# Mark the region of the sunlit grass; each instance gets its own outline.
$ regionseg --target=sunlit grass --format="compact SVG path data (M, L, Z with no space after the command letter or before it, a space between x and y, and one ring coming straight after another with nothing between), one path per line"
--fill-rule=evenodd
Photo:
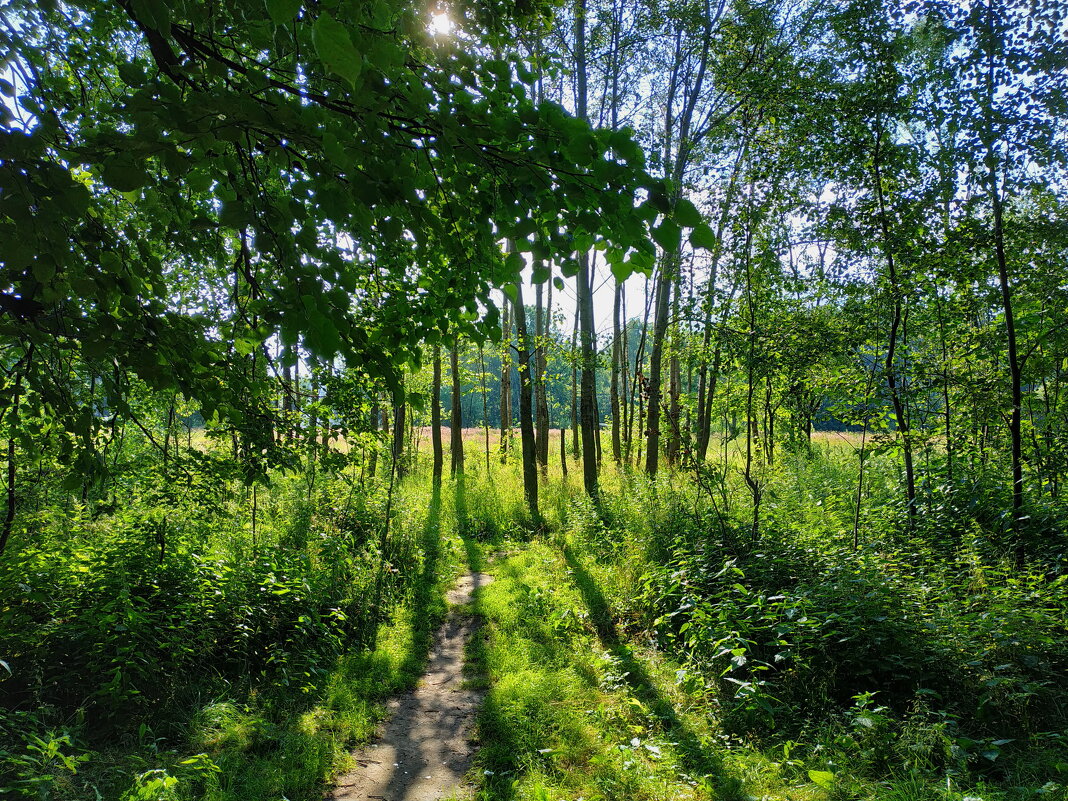
M556 458L540 492L541 520L533 520L525 506L518 454L503 463L494 452L487 472L483 454L471 449L465 476L432 489L426 451L396 488L390 547L412 580L374 639L342 656L316 682L235 687L204 675L168 720L149 721L127 747L96 753L73 774L53 759L52 798L93 799L90 787L100 787L104 797L135 799L313 799L348 762L350 748L371 736L388 696L419 680L431 630L444 613L442 591L465 565L476 570L489 564L498 581L482 589L472 608L487 619L486 635L472 644L470 684L489 690L480 721L482 750L473 776L484 799L759 798L810 801L833 798L959 801L968 794L992 801L1063 797L1065 751L1052 736L1005 749L1005 782L954 775L903 767L910 755L954 747L944 720L922 711L903 713L873 735L856 727L847 708L819 720L780 706L775 729L741 737L724 726L724 712L732 703L707 660L691 662L684 643L657 651L656 618L674 607L659 608L652 578L685 548L688 561L665 570L702 570L701 549L729 543L736 554L751 554L747 521L751 502L735 443L730 443L721 496L696 487L692 472L664 469L654 482L637 470L602 464L600 503L585 498L577 463L564 481ZM904 609L908 618L877 624L908 632L923 624L965 654L975 634L997 639L1003 630L1046 630L1055 604L1046 575L1030 576L971 551L967 595L955 596L956 562L941 571L928 543L899 539L898 463L893 453L872 456L861 501L861 553L849 558L858 466L851 447L828 442L794 452L779 450L775 464L761 465L767 565L784 558L863 574L856 581L876 600L844 599L838 612L868 630L863 602L882 614ZM304 516L307 482L261 488L256 550L298 549L328 574L329 553L321 550L315 515ZM236 485L221 516L234 520L232 532L215 532L208 544L239 559L252 557L248 492ZM355 502L347 482L321 486L323 506L336 512L344 503L373 523L384 510L386 483L381 474ZM108 520L73 516L80 534L56 541L56 547L77 550L106 535ZM737 615L709 626L713 633L744 623L746 605L764 603L741 576ZM836 775L832 792L811 780L809 770ZM801 689L816 698L827 670ZM786 586L762 588L763 598L794 590ZM872 658L894 658L893 642ZM1019 717L1036 714L1021 698Z

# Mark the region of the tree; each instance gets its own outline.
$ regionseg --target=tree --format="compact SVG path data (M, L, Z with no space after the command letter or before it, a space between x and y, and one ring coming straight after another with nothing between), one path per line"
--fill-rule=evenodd
M451 472L454 477L463 473L464 469L462 400L459 358L459 344L454 342L451 349L450 356L451 361L450 370L452 387L451 402L450 429Z
M593 292L590 254L586 248L580 248L577 255L578 269L576 275L577 311L576 322L579 335L579 363L581 367L581 384L579 418L581 424L583 479L585 492L594 499L598 496L597 438L600 426L596 408L596 358L593 313ZM576 114L580 120L588 120L586 44L586 0L577 0L574 13L576 78Z
M435 345L433 355L433 377L431 395L431 429L433 457L432 475L435 486L440 486L443 473L443 447L441 425L441 407L442 371L440 347Z
M947 109L965 133L962 143L970 176L978 183L989 203L992 225L992 251L1001 303L1009 377L1009 422L1012 506L1014 527L1018 528L1024 516L1023 433L1023 367L1017 333L1009 255L1006 250L1005 205L1032 181L1027 175L1029 167L1065 166L1068 156L1063 146L1058 147L1057 131L1068 110L1064 96L1068 89L1067 60L1062 46L1064 5L1053 0L1029 4L1012 0L986 0L964 9L943 3L926 3L925 10L938 20L944 20L955 34L957 47L945 49L956 85L964 90Z
M519 420L521 436L523 482L525 498L532 517L536 522L540 520L538 501L538 475L533 413L533 375L534 369L532 339L529 335L526 319L526 309L523 302L522 287L519 283L515 284L514 310L517 336L517 363L520 380L520 399Z
M271 395L261 351L269 340L327 362L358 364L397 393L402 366L420 364L422 344L445 330L482 340L500 328L497 316L476 314L493 288L514 278L496 246L499 235L523 236L549 209L557 221L541 239L548 255L570 253L570 231L582 224L617 249L647 251L644 220L632 200L648 179L640 162L619 157L609 139L551 103L534 104L509 62L433 43L418 4L362 6L271 2L265 19L259 1L191 2L172 7L156 2L40 4L19 0L4 7L0 55L17 80L5 83L0 162L13 191L2 203L0 226L5 240L18 243L4 254L0 296L5 314L1 340L6 364L18 363L34 348L19 390L41 398L47 425L70 439L78 470L96 470L92 454L102 427L87 405L47 367L60 349L84 362L114 363L152 388L193 398L212 425L230 425L259 472L286 459L273 435ZM124 382L106 379L108 395L122 414ZM486 42L503 34L492 26L481 32ZM529 84L534 76L524 67L515 71Z

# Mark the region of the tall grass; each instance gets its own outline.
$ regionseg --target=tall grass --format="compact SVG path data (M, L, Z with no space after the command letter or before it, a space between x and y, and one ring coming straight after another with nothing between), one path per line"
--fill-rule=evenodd
M464 565L494 570L498 577L475 601L488 626L471 655L489 689L477 778L485 798L881 797L1019 799L1065 795L1068 733L1068 582L1065 578L1063 509L1035 508L1024 554L1007 538L1002 485L989 475L956 474L921 486L921 513L911 525L902 503L898 462L893 452L871 452L858 499L856 442L830 440L762 464L760 536L753 538L751 493L741 474L736 443L728 444L726 466L712 462L700 473L666 470L655 479L605 463L598 503L584 496L575 463L564 479L556 456L540 495L541 519L535 524L524 505L519 462L469 453L467 474L433 489L425 459L395 488L389 537L382 538L388 489L380 480L360 485L352 471L278 477L254 492L234 476L219 476L205 456L184 496L147 473L127 476L124 504L109 508L42 502L28 538L0 564L0 785L15 795L64 799L312 799L345 764L349 747L369 736L388 695L418 680L434 626L443 614L443 589Z
M1006 538L1002 485L983 477L923 485L920 514L911 523L902 503L897 462L892 452L871 454L857 512L857 459L849 444L781 454L776 463L759 468L764 491L759 537L752 537L751 498L735 459L710 482L693 482L684 475L662 475L654 482L626 471L605 476L599 507L573 496L558 522L557 545L570 551L597 589L621 635L640 643L649 635L661 652L698 674L713 691L708 707L724 733L773 751L787 749L788 761L803 765L835 792L870 794L880 781L907 797L956 797L951 788L972 787L988 798L1064 794L1067 776L1068 586L1063 555L1063 528L1031 549L1024 560ZM1041 524L1048 533L1058 510L1047 508ZM860 519L856 549L853 545L853 520Z

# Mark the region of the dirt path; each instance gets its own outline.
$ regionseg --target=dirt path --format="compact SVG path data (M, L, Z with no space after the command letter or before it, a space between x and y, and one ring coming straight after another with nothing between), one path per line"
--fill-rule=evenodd
M479 621L457 607L468 602L477 588L493 580L488 574L472 573L462 577L447 597L452 607L445 623L435 637L429 657L428 670L414 691L389 702L390 716L384 724L376 741L353 754L359 767L340 778L333 792L326 797L330 801L432 801L466 795L462 780L470 765L474 750L471 739L475 714L483 698L484 691L464 688L462 672L464 647L479 626Z

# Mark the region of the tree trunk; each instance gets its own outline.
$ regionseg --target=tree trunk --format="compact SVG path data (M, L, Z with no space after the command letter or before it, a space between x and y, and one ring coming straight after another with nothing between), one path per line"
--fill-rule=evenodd
M459 345L457 341L451 348L451 357L452 405L450 423L451 474L454 477L464 472L463 429L461 386L459 368Z
M760 535L760 513L763 488L761 482L753 473L753 442L755 435L754 395L756 379L755 373L757 330L751 271L752 249L752 219L747 219L745 254L746 292L748 303L748 361L746 374L747 382L746 415L746 452L744 474L744 479L751 493L753 514L751 535L754 542L758 540Z
M941 378L944 413L944 431L945 437L947 482L952 485L954 478L954 444L952 438L952 425L950 394L949 360L945 326L941 300L936 290L934 297L938 323L941 354Z
M440 487L443 474L443 448L441 424L441 387L442 371L440 346L435 346L434 350L432 395L431 400L431 428L433 459L433 483L435 487Z
M582 253L579 257L578 283L579 287L581 376L580 415L582 440L584 489L589 496L596 498L598 493L599 423L596 405L596 354L594 348L594 325L590 262L587 253Z
M284 437L288 442L293 440L292 420L294 411L294 397L291 361L292 361L290 348L284 348L281 355L282 365L282 377L281 386L282 392L281 405Z
M891 243L889 224L882 187L880 159L883 132L880 126L876 133L876 143L872 159L872 167L878 205L884 255L887 265L891 303L891 324L888 336L888 346L885 362L886 380L898 430L901 435L906 482L906 496L909 527L915 526L916 494L911 431L898 380L896 357L898 336L902 321L902 292L896 267L895 253Z
M644 358L645 345L648 338L649 319L654 300L655 288L653 293L649 292L650 281L646 278L644 290L645 302L639 338L635 352L634 373L631 388L631 404L637 407L631 409L627 434L626 459L629 464L634 440L632 427L636 421L638 447L634 462L636 468L641 462L641 444L645 438L644 401L648 388L644 370Z
M648 383L647 434L646 455L646 472L651 478L657 474L659 462L661 406L662 398L662 370L663 354L670 314L670 301L677 256L677 250L665 252L661 262L660 275L657 282L655 306L656 311L650 355Z
M319 421L317 413L317 404L319 397L319 386L318 375L315 368L315 360L311 359L309 366L311 401L309 408L309 417L306 442L307 452L307 471L312 482L314 482L315 470L317 465Z
M546 370L547 366L546 349L548 338L548 319L550 315L546 315L543 302L543 286L539 283L536 288L534 363L535 375L534 374L537 458L542 479L548 479L549 440L550 436L546 384ZM551 304L551 282L550 284L550 306Z
M367 472L372 479L376 476L379 440L377 438L377 433L379 428L381 415L379 399L375 392L372 404L369 423L371 432L376 434L371 450L369 460L367 467Z
M520 379L520 400L519 419L521 438L524 494L533 519L537 522L541 520L538 507L538 475L533 413L532 349L526 323L521 284L517 282L517 294L514 311L517 333L519 375Z
M488 478L490 468L490 445L486 375L483 345L479 343L480 380L483 405L483 420L485 451L486 474Z
M668 431L665 452L667 463L672 466L677 465L681 447L681 409L680 402L682 387L679 354L681 347L681 333L677 324L671 327L669 369L669 377ZM682 276L678 275L676 282L672 305L672 319L677 320L679 316L679 310L682 291Z
M301 383L299 349L294 351L292 397L292 418L290 422L290 441L295 442L299 440L301 433L302 411Z
M735 283L725 304L720 321L712 363L709 369L709 374L703 406L698 411L699 417L698 430L697 457L699 462L704 462L706 456L711 434L711 425L714 403L722 361L723 340L722 335L727 322L730 306L737 284Z
M506 462L511 439L512 412L511 401L511 336L512 324L508 299L505 296L502 306L502 325L503 331L501 353L500 404L500 458L502 463Z
M561 470L561 474L564 479L566 479L568 475L567 457L566 448L566 429L562 425L560 429L560 448Z
M631 397L630 398L629 337L630 329L627 318L625 285L620 287L621 297L621 304L622 336L620 344L620 388L622 455L622 462L629 464L632 418Z
M399 391L394 394L393 403L393 435L392 456L395 474L398 479L404 477L406 470L404 455L404 448L406 429L406 405L403 399L403 392Z
M591 261L588 252L579 253L577 278L578 292L578 317L580 337L581 375L580 415L582 439L584 488L589 497L596 498L598 494L598 443L599 425L596 408L596 363ZM575 17L576 107L576 116L587 121L586 0L577 0Z
M1008 270L1004 239L1003 209L996 167L992 166L990 170L991 197L993 202L995 254L997 262L1000 293L1005 324L1010 380L1011 408L1009 424L1011 458L1013 527L1018 531L1024 518L1024 482L1022 466L1022 373L1016 335L1011 285ZM991 162L994 157L991 150Z
M730 293L724 305L720 324L717 333L712 366L707 364L708 350L711 345L714 300L718 278L718 268L725 230L730 218L742 168L748 153L749 137L746 137L737 155L717 226L715 246L711 256L710 274L707 291L708 306L704 321L705 326L697 414L697 461L704 463L711 434L712 412L722 355L722 335L738 281L733 282Z
M687 64L682 29L676 29L674 62L669 76L665 120L663 150L667 176L675 186L670 202L673 209L681 197L681 185L693 150L692 126L697 103L705 92L704 82L715 22L722 14L727 5L721 2L714 14L709 3L703 7L702 41L696 65ZM654 477L658 469L662 396L661 371L674 282L678 279L681 263L681 230L679 240L663 250L657 294L653 342L650 355L648 439L646 458L646 472ZM678 118L674 116L675 98L681 89L683 102ZM669 379L673 382L677 375L676 363ZM682 74L693 67L692 77ZM676 411L673 406L672 411L673 419Z
M6 507L3 525L0 531L0 555L4 554L13 526L17 502L16 487L17 470L16 457L16 440L14 434L17 427L22 384L22 372L16 375L9 414L10 418L7 447ZM28 361L33 348L27 355Z
M580 457L579 422L578 365L579 308L576 304L571 347L571 411L570 416L572 435L572 458L577 461Z
M613 303L613 340L611 364L610 393L611 417L612 417L611 432L613 460L618 466L622 461L621 419L620 378L622 355L622 342L620 321L622 288L622 284L617 282L615 287Z

